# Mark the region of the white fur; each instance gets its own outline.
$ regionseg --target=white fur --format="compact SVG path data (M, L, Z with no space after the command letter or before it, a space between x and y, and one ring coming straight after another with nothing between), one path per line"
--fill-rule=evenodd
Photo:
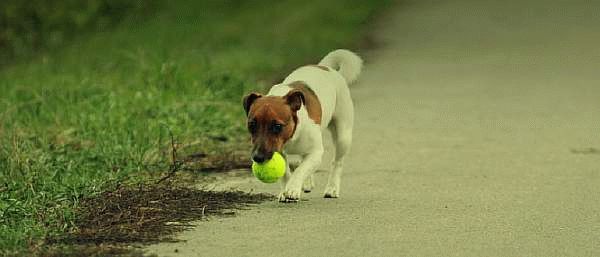
M267 95L284 96L290 91L289 83L297 81L303 81L314 91L320 102L322 109L322 119L320 125L311 120L304 105L297 111L298 123L294 134L284 147L284 156L291 155L298 155L302 158L296 165L292 162L291 166L297 166L292 172L289 161L282 185L282 191L279 197L280 201L297 201L300 197L302 190L311 191L314 184L312 174L320 166L324 151L322 131L328 128L333 136L336 152L332 170L329 176L326 188L323 197L334 198L339 197L340 189L340 181L343 165L343 161L350 149L352 138L354 112L348 84L354 81L360 72L362 65L362 60L355 54L347 50L340 49L331 52L324 57L319 64L330 68L329 72L313 66L306 66L296 69L281 83L272 87Z

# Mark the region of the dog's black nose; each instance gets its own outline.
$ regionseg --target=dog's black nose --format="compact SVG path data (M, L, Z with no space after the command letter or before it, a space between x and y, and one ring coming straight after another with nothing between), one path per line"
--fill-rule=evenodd
M252 160L257 163L262 163L271 159L273 155L273 152L267 151L256 151L252 157Z
M257 163L261 163L265 161L266 160L266 156L265 155L261 153L258 153L256 154L252 157L253 161Z

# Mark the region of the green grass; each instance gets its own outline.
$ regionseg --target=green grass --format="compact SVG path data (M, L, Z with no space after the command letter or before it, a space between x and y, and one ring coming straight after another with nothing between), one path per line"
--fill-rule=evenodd
M365 21L374 11L383 7L388 1L359 1L331 0L307 3L295 1L168 1L153 17L142 20L134 18L127 19L114 29L90 34L74 41L60 50L44 54L33 60L23 61L4 67L0 74L0 253L8 254L34 248L47 237L65 232L73 226L73 209L81 197L98 193L117 183L142 181L156 173L165 171L169 163L169 156L159 154L169 140L167 127L179 142L191 142L214 136L233 138L233 143L245 139L244 114L241 104L241 96L251 90L264 88L275 73L290 72L290 65L299 65L307 61L317 62L329 49L355 47Z

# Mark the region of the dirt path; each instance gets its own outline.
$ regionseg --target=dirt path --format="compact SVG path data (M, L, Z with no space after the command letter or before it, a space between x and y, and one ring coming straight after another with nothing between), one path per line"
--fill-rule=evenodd
M198 227L181 235L188 242L150 246L150 250L162 256L600 256L600 64L600 3L590 6L591 1L494 1L411 1L397 6L390 16L382 20L378 37L385 44L381 49L367 53L370 60L360 81L353 89L357 114L355 141L342 185L342 198L335 200L321 198L326 173L317 173L317 191L304 196L309 200L294 204L268 203L230 218L198 223ZM276 193L279 187L242 179L235 185L239 188Z

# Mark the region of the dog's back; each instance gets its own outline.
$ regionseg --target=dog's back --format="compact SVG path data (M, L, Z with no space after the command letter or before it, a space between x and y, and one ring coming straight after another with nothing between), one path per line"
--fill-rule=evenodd
M332 51L328 54L320 61L318 65L309 65L298 68L285 78L282 83L271 88L268 95L284 96L290 89L289 85L294 82L299 81L305 82L309 88L313 90L319 99L322 109L321 127L326 128L331 120L336 115L334 112L340 112L354 111L349 106L350 110L340 110L339 104L346 106L351 105L351 100L348 85L356 80L362 67L362 61L360 57L350 51L342 49Z

